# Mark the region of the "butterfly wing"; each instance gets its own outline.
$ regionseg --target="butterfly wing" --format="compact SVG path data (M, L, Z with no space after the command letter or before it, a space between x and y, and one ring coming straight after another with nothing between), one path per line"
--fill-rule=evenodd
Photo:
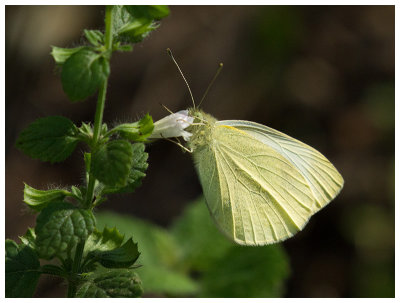
M292 163L306 180L310 187L316 202L314 206L314 213L322 208L335 198L342 188L344 183L343 178L330 161L319 152L313 148L285 134L263 125L254 122L237 120L217 121L217 125L225 125L234 127L247 133L266 145L268 145Z
M262 245L274 243L290 237L303 228L312 214L315 201L309 185L304 177L294 165L276 150L245 132L234 127L219 124L213 129L211 143L198 148L193 154L196 167L210 213L222 231L236 242L243 245Z

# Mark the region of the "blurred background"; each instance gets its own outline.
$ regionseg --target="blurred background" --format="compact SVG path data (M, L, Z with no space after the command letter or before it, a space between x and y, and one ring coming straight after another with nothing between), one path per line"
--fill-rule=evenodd
M250 120L270 126L315 147L335 165L345 180L344 189L334 201L313 217L304 230L279 246L269 246L268 250L277 249L282 264L277 288L272 293L244 292L235 296L336 297L394 297L394 176L394 95L394 6L170 6L171 14L161 22L161 26L130 53L117 53L112 57L111 73L104 119L109 125L136 120L148 111L155 121L168 114L160 103L175 111L191 107L191 101L183 81L164 49L171 48L185 75L198 102L221 62L225 63L223 70L201 107L219 119L237 119ZM5 237L16 240L31 226L35 226L35 216L23 206L23 181L37 189L80 184L83 178L83 145L66 162L52 165L33 160L16 149L14 144L20 131L37 118L49 115L63 115L77 123L93 121L96 95L81 103L71 104L62 89L59 73L50 55L50 46L73 47L82 42L82 29L103 29L104 8L97 6L6 6L6 103L5 172L6 176ZM201 196L201 189L190 156L169 142L159 141L147 147L149 155L149 169L141 187L134 194L114 196L101 206L99 212L104 212L99 222L125 222L110 211L135 217L154 229L179 234L179 222L186 221L187 227L195 221L200 225L209 219L191 221L190 215L200 204L190 203ZM37 293L38 298L65 296L65 287L55 278L43 278ZM242 254L240 250L224 254L225 262L217 268L226 268L226 276L232 275L229 270ZM207 273L207 267L191 266L190 279L196 281L200 269ZM204 291L201 296L230 296L236 293ZM213 278L201 287L215 286L219 273L214 266ZM146 296L163 296L163 291L147 292ZM189 244L177 237L177 247ZM192 226L194 236L202 231ZM260 260L249 255L248 259Z

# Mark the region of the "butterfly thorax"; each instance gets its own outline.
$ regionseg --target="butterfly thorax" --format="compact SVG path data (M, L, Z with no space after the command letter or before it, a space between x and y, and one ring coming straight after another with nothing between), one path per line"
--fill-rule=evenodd
M194 153L198 149L206 146L210 146L212 138L212 134L217 120L212 116L203 112L203 111L195 109L189 109L189 115L195 118L194 123L187 130L193 134L188 142L188 146Z

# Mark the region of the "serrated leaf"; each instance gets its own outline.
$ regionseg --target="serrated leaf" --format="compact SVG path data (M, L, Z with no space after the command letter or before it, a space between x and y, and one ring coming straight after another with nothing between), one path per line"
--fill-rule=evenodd
M83 49L85 47L67 48L62 48L54 46L51 46L52 48L51 54L57 64L62 65L70 56Z
M95 226L95 219L91 211L83 209L79 209L68 203L63 202L59 203L52 203L41 212L37 218L37 223L35 228L36 236L36 248L40 257L46 259L50 259L57 255L61 255L65 253L70 253L80 241L85 241L93 231Z
M81 190L75 186L71 186L71 194L75 199L79 201L83 201L83 196Z
M30 247L23 244L17 245L13 240L6 240L5 245L6 254L5 267L5 293L6 297L32 297L36 288L40 274L40 262L34 250Z
M129 140L138 142L145 141L151 134L154 128L152 117L150 115L146 114L142 119L134 123L127 123L121 124L115 127L111 132L117 132L123 137Z
M169 15L170 11L167 5L126 5L125 8L131 15L133 17L137 19L145 18L150 20L152 19L159 20Z
M24 236L21 236L19 237L22 243L27 246L31 247L32 249L36 249L35 248L36 235L35 232L33 228L28 228Z
M101 55L89 49L83 49L70 56L65 62L62 69L61 78L64 91L72 102L80 101L94 94L99 87L107 78L110 72L109 61Z
M50 203L57 202L62 202L66 196L70 196L72 194L65 190L58 189L50 190L40 190L34 189L25 183L24 192L24 202L32 209L36 211L40 211L44 208Z
M178 259L179 248L174 241L173 237L164 229L153 224L131 216L121 215L110 213L98 213L96 216L98 222L98 226L104 226L112 224L118 225L119 230L129 236L133 236L135 240L139 243L141 254L137 262L144 265L136 270L139 274L143 282L145 292L152 294L168 294L172 296L188 296L194 294L198 288L198 284L185 273L178 270L181 266Z
M21 132L16 142L17 148L33 158L35 158L43 161L58 162L65 160L74 150L78 142L76 135L78 130L71 120L61 116L50 116L37 119Z
M103 266L107 268L123 268L132 266L138 258L140 254L138 250L137 243L133 242L132 238L130 238L121 246L117 248L110 250L95 250L90 252L91 257L92 257Z
M89 237L85 244L84 255L87 255L89 252L97 250L98 251L107 251L115 249L121 246L123 242L124 235L119 232L115 227L113 228L104 227L102 232L96 229L93 232Z
M76 297L87 298L129 298L140 297L143 293L140 279L136 273L131 269L99 269L86 276L87 281L81 284L76 293Z
M98 30L86 30L85 28L84 33L84 34L87 40L94 46L99 46L104 43L104 36L102 32Z
M142 143L137 143L132 145L133 153L133 160L130 172L128 178L126 186L120 187L113 187L107 186L103 187L101 192L102 194L117 193L130 193L134 192L136 188L140 186L142 179L146 176L145 172L148 166L147 160L149 155L144 151L146 146Z
M132 16L127 10L124 6L118 5L114 5L112 13L113 15L113 35L115 41L119 41L131 43L135 43L139 42L145 38L149 33L157 27L157 23L153 22L153 19L149 19L145 18L137 19Z
M131 144L125 140L114 140L102 145L98 150L93 153L91 161L91 172L96 179L105 184L111 186L126 186L133 161L133 149Z

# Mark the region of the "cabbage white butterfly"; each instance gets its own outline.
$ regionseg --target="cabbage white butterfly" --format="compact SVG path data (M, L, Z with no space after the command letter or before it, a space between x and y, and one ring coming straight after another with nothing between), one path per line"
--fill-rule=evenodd
M152 138L183 136L187 142L187 148L191 151L209 211L220 230L235 242L242 245L267 245L285 240L304 228L310 217L326 205L337 196L344 184L343 178L330 161L315 149L285 134L263 125L254 122L239 120L227 120L221 121L195 108L185 111L180 111L156 122ZM190 89L179 67L169 51L187 85L192 96Z

